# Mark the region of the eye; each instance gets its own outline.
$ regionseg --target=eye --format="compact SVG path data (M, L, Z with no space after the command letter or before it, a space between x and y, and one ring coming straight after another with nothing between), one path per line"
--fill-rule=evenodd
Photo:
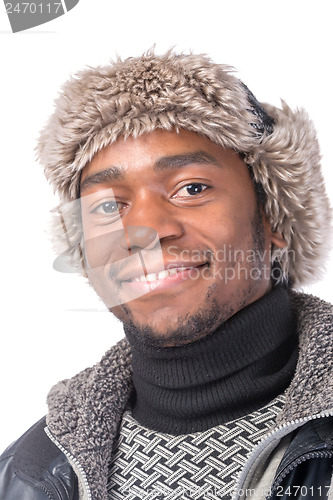
M107 214L113 213L118 211L118 205L116 201L106 201L108 202L104 202L94 209L95 214L96 213L100 213Z
M197 195L200 195L203 191L207 189L209 187L205 184L201 183L190 183L192 184L188 184L177 191L177 192L174 196L174 198L182 197L193 197Z
M124 208L124 204L115 200L110 200L104 202L100 204L94 209L93 209L92 213L103 215L115 215L120 213Z

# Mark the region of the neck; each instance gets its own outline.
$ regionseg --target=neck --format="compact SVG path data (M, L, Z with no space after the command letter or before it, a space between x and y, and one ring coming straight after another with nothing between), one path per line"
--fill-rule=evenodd
M132 331L125 327L125 332L131 345L134 391L132 401L132 414L143 425L155 430L176 435L201 431L235 419L260 408L286 389L290 382L295 369L297 358L297 340L287 292L281 285L254 303L240 311L208 336L185 346L162 348L150 347L140 342Z

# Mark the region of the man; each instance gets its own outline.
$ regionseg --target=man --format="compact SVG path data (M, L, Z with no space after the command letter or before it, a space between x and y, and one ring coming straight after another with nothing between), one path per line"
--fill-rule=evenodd
M56 104L56 110L41 134L37 151L47 176L60 195L58 236L67 246L67 252L111 311L123 322L126 338L113 347L96 366L56 385L48 395L49 413L4 453L0 461L1 499L91 499L96 500L154 498L235 498L333 498L331 482L333 462L332 307L319 299L292 291L319 276L328 248L332 219L319 164L319 151L313 127L303 111L292 112L284 103L282 109L260 104L227 67L216 65L204 56L167 54L162 57L149 53L104 67L85 70L66 84Z

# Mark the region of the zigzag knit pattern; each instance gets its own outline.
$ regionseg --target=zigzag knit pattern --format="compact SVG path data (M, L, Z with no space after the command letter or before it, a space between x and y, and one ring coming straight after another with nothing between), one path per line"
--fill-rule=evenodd
M108 487L108 500L151 500L159 498L166 500L190 499L221 500L230 499L238 474L255 445L262 439L274 423L283 405L285 398L282 394L261 409L239 419L215 427L203 432L174 436L150 430L140 425L131 415L129 411L125 412L109 470Z

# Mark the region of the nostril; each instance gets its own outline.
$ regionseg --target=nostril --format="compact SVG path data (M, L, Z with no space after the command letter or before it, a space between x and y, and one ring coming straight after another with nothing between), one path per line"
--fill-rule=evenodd
M159 238L158 234L156 230L150 227L146 226L129 226L125 228L126 241L127 249L133 249L134 247L147 248L152 248L159 242Z

